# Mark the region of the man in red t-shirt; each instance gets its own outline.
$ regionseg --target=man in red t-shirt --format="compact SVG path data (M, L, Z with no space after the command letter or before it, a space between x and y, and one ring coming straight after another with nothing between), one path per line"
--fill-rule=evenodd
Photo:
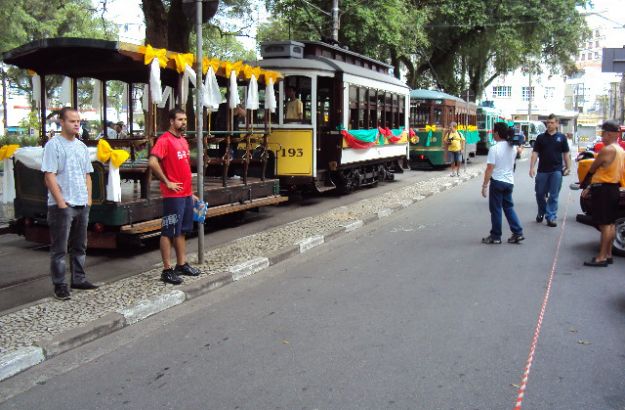
M160 181L160 188L163 199L163 216L160 243L160 248L164 267L161 278L164 282L176 285L181 284L182 280L179 275L196 276L200 274L198 270L190 266L186 261L186 254L185 233L191 232L193 228L193 201L198 199L193 195L192 186L192 176L190 162L190 151L187 141L184 137L187 120L186 113L180 109L174 109L169 112L170 129L159 137L150 154L149 165L152 171ZM172 242L176 253L177 264L173 269L170 262Z

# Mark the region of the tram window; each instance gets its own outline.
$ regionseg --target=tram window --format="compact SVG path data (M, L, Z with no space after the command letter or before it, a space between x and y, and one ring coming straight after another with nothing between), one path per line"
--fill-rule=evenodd
M366 126L365 124L366 118L366 114L367 88L360 87L358 91L358 128L363 130Z
M393 117L393 113L392 94L390 93L385 93L385 106L384 113L385 111L384 121L382 126L387 128L392 127Z
M383 127L385 122L385 94L382 92L378 91L377 96L377 120L376 127Z
M348 121L350 129L359 129L358 122L358 87L351 85L349 87L349 117Z
M436 108L433 110L434 114L433 123L439 125L443 122L442 121L443 112L441 108Z
M311 102L311 78L302 76L289 76L284 81L284 104L283 108L284 116L284 123L294 123L311 124L311 113L312 109Z
M397 121L396 128L404 128L405 126L404 122L404 118L405 96L398 96L398 106Z
M369 105L368 110L369 114L368 119L368 129L377 128L377 90L369 89L368 93L369 101Z

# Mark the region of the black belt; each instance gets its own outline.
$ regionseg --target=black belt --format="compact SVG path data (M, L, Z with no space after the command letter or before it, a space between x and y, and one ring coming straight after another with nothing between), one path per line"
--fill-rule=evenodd
M608 186L620 186L620 183L593 183L589 186L593 187Z
M68 207L76 209L81 209L85 208L85 205L77 205L73 206L69 204L66 204Z

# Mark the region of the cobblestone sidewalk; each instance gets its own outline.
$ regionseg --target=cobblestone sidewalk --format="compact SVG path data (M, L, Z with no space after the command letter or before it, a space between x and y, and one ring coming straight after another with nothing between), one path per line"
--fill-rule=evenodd
M469 165L462 177L436 177L399 188L375 197L365 199L346 206L336 208L316 216L305 218L264 232L241 238L205 253L206 263L198 267L205 273L197 278L185 277L185 285L218 273L232 271L238 265L256 258L265 257L282 249L306 245L301 242L316 237L336 233L339 229L343 232L360 226L362 220L389 215L392 208L406 207L429 196L480 175L483 164ZM63 332L83 326L110 313L121 312L148 299L172 293L177 288L160 281L161 266L149 271L102 286L96 291L74 291L70 301L60 302L50 298L0 317L0 355L33 345L35 341L49 339ZM190 256L190 262L197 262L197 257Z

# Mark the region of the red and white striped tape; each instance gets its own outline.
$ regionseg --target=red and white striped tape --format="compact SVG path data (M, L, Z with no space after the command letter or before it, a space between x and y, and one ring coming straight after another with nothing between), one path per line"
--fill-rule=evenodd
M530 371L535 355L537 345L544 317L551 291L554 276L556 268L562 241L564 234L570 201L570 190L566 202L567 204L559 237L556 248L554 257L549 275L547 280L547 284L540 311L531 344L528 357L521 381L519 388L514 410L521 410L529 377Z

